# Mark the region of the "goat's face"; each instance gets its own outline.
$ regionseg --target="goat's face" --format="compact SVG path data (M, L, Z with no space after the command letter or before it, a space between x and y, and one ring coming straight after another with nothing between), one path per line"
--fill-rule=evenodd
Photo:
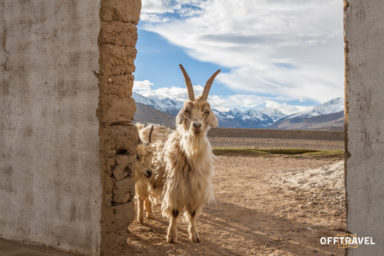
M153 150L151 145L149 144L139 144L136 149L136 164L135 168L136 170L136 174L139 176L143 175L148 178L152 176L152 166Z
M183 107L178 114L176 118L177 125L182 127L185 131L191 135L196 136L205 136L206 132L211 128L215 127L219 124L215 115L212 111L209 103L199 98L193 101L189 100L186 101Z
M177 125L183 129L189 134L196 136L205 136L207 131L211 127L216 127L218 124L217 118L212 111L208 102L207 101L208 95L212 84L216 76L221 70L218 70L209 78L205 85L203 93L199 98L195 99L194 94L192 83L187 73L181 64L180 67L184 76L188 93L189 100L185 102L183 107L177 115L176 120Z

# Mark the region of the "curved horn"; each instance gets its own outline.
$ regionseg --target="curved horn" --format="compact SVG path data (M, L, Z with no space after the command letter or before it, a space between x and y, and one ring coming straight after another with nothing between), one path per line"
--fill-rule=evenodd
M202 100L207 100L210 89L212 84L214 80L217 75L221 70L220 69L218 70L210 77L206 83L206 85L205 85L203 93L201 97Z
M180 63L180 69L181 69L184 76L186 85L188 92L189 99L193 101L194 99L194 93L190 77L188 75L183 66Z
M152 125L149 133L148 139L148 143L151 143L151 139L154 128L154 125Z

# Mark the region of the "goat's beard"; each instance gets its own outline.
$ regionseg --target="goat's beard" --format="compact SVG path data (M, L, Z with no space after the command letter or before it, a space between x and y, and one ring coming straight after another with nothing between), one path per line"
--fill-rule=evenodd
M192 130L194 129L189 129L187 133L184 133L184 135L181 141L182 147L187 155L190 157L194 156L200 153L201 149L204 143L203 140L204 142L205 131L201 130L200 130L199 134Z

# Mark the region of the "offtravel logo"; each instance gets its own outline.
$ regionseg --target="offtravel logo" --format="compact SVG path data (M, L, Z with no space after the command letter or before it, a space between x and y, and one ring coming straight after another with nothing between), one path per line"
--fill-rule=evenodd
M339 234L335 237L321 237L320 240L320 244L323 245L328 245L332 244L335 245L337 244L339 248L349 248L347 247L354 248L358 248L359 245L375 245L375 243L373 237L358 237L356 233L352 234L351 234L345 233L347 234Z

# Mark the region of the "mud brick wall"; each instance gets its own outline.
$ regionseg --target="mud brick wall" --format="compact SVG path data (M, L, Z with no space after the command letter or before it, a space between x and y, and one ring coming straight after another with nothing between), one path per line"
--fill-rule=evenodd
M130 252L126 244L127 234L127 227L134 217L133 205L134 189L133 173L138 134L135 126L131 122L136 109L134 101L131 96L134 78L132 74L135 70L134 62L136 55L137 25L139 18L141 6L141 0L122 1L118 0L102 0L100 14L101 22L101 28L99 38L99 50L100 54L98 75L99 81L100 98L98 112L100 124L99 132L100 136L100 151L102 190L101 230L101 256L125 255Z

